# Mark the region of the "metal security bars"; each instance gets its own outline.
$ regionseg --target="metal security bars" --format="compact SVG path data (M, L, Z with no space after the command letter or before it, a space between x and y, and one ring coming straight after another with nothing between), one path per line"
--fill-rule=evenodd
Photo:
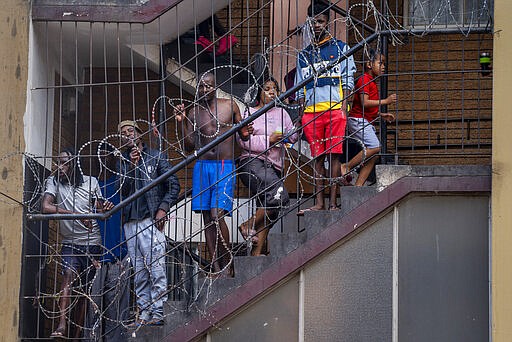
M231 159L238 158L241 148L234 137L243 126L260 118L269 123L276 103L284 110L279 113L295 119L300 108L294 97L308 84L315 82L350 56L355 56L358 76L367 62L369 48L380 48L388 39L392 44L387 47L388 67L381 79L385 80L389 94L398 93L398 103L388 108L397 120L387 127L386 161L395 163L430 164L489 163L491 139L490 93L492 76L482 72L477 61L481 52L493 52L487 23L483 18L474 26L410 29L402 26L403 9L390 3L385 19L370 1L360 5L348 1L328 2L331 12L330 32L353 47L300 84L290 76L307 35L306 6L298 2L286 4L276 1L251 1L217 2L181 1L157 15L155 19L146 23L95 20L93 11L84 22L73 13L72 18L49 17L52 12L36 5L35 12L40 18L32 23L32 52L31 78L28 153L24 154L27 171L24 203L27 213L25 228L21 339L45 339L58 330L60 317L65 317L64 336L98 339L119 327L125 332L137 332L143 327L136 322L157 301L167 298L168 306L163 313L166 326L177 311L207 313L209 292L222 272L232 276L234 256L250 254L258 244L251 235L271 226L273 232L297 232L305 229L296 215L297 208L309 207L317 192L313 185L319 177L314 171L308 142L299 138L291 147L283 145L296 131L283 132L282 139L251 155L256 160L277 147L283 162L279 178L258 189L255 196L241 181L247 160L235 164L232 171L216 176L213 182L192 192L195 162L215 152L220 160L219 145ZM97 304L101 293L91 291L100 276L96 263L122 245L124 237L131 243L149 232L154 235L156 222L143 226L134 236L124 236L120 220L113 227L120 242L107 248L104 241L91 243L100 247L100 252L81 252L87 263L84 269L73 275L69 294L65 293L62 285L70 251L63 251L62 246L75 241L62 241L62 220L107 220L106 226L125 209L168 181L175 174L181 187L181 195L166 214L164 252L157 258L134 260L122 275L128 284L161 263L168 281L152 300L141 304L136 287L129 287L129 303L107 318L107 307ZM78 173L98 178L104 186L98 200L114 201L116 205L110 212L53 213L41 214L40 207L48 176L53 175L60 181L57 170L63 163L59 158L67 147L74 147ZM142 160L170 163L162 172L145 168L139 175L129 176L118 165L130 162L128 143L118 130L118 124L125 120L135 121L146 146L162 153L157 156L148 155ZM193 117L203 105L204 74L207 70L213 73L217 98L230 100L229 111L238 106L243 121L220 121L217 110L208 110L217 123L210 131ZM192 212L193 201L220 184L222 194L233 202L231 210L226 210L208 227L206 214ZM260 196L282 183L291 199L275 216L266 215L257 226L258 208L262 207ZM248 114L265 80L271 74L282 90L278 99ZM184 104L193 125L203 131L199 137L177 118L179 104ZM342 160L347 161L361 143L348 134L343 141L345 153ZM212 258L205 236L205 227L221 232L215 242L216 258ZM324 188L347 180L335 177L328 158ZM135 191L124 195L118 188L131 181L142 183ZM81 319L79 303L83 299L91 308ZM124 295L122 289L115 288L113 299L118 300ZM191 136L195 146L187 148L187 136ZM62 297L70 297L69 305L62 307ZM233 194L226 189L226 183L233 183ZM246 271L234 267L235 277ZM91 194L95 189L90 185L84 189ZM151 242L149 248L155 249L159 243ZM217 258L221 264L220 270L214 266ZM113 187L113 192L106 194L107 186ZM81 13L88 8L84 3Z

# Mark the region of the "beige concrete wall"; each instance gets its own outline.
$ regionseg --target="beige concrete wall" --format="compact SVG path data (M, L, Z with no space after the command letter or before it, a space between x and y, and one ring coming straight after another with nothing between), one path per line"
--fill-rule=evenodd
M512 54L512 23L508 15L512 12L512 2L508 0L495 0L494 23L494 38L493 75L494 79L493 90L493 142L492 165L493 172L492 187L492 333L494 342L512 341L512 267L510 261L512 257L512 211L509 206L512 201L512 150L509 136L512 131L512 111L510 103L510 76L512 72L512 66L510 62Z
M23 123L23 115L25 111L28 61L28 25L29 5L27 0L3 0L0 18L0 40L2 44L0 51L0 68L1 72L0 83L0 158L15 151L24 152ZM0 341L16 341L18 334L20 277L21 263L22 206L0 194L0 287L1 291L0 302ZM0 191L18 200L22 198L23 178L23 169L22 158L15 156L0 161Z

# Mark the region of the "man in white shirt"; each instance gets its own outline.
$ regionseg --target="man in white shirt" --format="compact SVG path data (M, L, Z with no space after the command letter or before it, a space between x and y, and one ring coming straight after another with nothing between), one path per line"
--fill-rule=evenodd
M101 253L101 238L98 224L96 220L82 219L80 220L61 220L59 226L62 245L62 271L63 275L59 305L60 314L58 327L50 336L54 338L66 337L66 313L68 313L71 299L71 286L81 292L86 290L86 283L91 280L95 272L95 268L99 265L96 259ZM78 167L75 154L72 149L68 148L62 151L57 159L57 169L54 175L50 176L46 181L42 205L42 213L79 214L110 210L114 206L110 201L103 200L97 179L93 177L83 175ZM74 337L79 338L81 334L81 328L84 324L85 304L85 297L80 297L77 302L76 318L72 325L76 326Z

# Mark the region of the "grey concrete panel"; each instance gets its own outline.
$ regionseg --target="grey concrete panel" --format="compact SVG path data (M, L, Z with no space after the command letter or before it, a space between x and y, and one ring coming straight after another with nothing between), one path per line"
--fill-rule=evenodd
M380 191L394 182L403 177L410 176L428 177L443 176L454 176L469 175L477 177L480 176L491 176L491 167L488 165L396 165L382 164L380 165L376 165L377 182L376 186Z
M299 305L299 277L295 276L257 302L253 304L247 309L238 314L232 319L217 326L218 328L211 332L211 342L238 341L253 341L264 342L287 341L298 341Z
M399 341L427 341L451 341L488 341L488 232L489 198L485 196L479 197L457 196L413 197L403 202L399 208Z
M392 214L388 214L367 228L312 264L307 266L305 270L305 341L345 341L349 342L386 341L391 341L392 310Z

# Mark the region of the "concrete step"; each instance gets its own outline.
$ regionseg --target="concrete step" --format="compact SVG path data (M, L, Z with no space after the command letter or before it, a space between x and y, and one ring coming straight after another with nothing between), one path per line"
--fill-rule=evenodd
M297 248L307 240L307 234L291 233L273 233L272 230L269 234L267 239L269 247L270 256L275 258L279 258L289 253Z
M237 286L241 285L251 278L257 276L271 264L276 260L276 259L271 256L238 256L234 258L235 276L236 284Z
M235 59L232 60L229 55L225 55L215 56L210 52L203 51L200 45L195 45L192 40L182 41L178 48L178 42L174 41L166 45L169 57L173 58L181 64L199 74L215 67L219 67L219 70L223 69L222 66L226 66L227 74L234 75L237 80L241 83L246 83L251 79L246 72L241 72L242 69L238 68L231 68L230 66L242 65ZM217 75L219 80L221 76Z
M205 277L198 280L197 293L193 301L199 310L203 310L215 303L224 297L230 290L234 288L241 282L233 277L217 278L213 278Z
M168 301L164 303L164 326L144 326L134 330L129 330L129 341L154 341L163 339L169 332L184 324L199 315L197 308L193 305L187 307L186 301Z
M491 174L491 167L487 165L436 165L432 166L424 165L376 165L377 187L378 191L382 191L386 187L403 177L410 176L427 176L431 177L442 176L458 176L463 175L468 176L487 176Z
M358 187L352 186L346 186L341 188L341 197L340 208L336 210L310 211L306 212L303 218L305 225L308 237L309 238L317 234L331 224L339 220L349 212L363 203L372 197L377 193L377 188L373 186Z
M185 301L167 302L164 308L166 314L164 327L145 327L136 332L137 341L151 341L161 339L170 332L183 325L200 315L208 315L208 308L213 305L238 288L243 287L248 280L258 276L275 261L294 250L306 241L334 222L339 220L351 210L360 205L376 194L377 187L355 187L350 186L341 188L341 209L334 211L327 211L307 212L304 217L298 219L305 228L305 232L299 233L296 225L287 229L282 233L283 227L276 225L270 232L268 238L270 255L265 257L235 256L233 260L234 270L234 277L222 278L208 278L203 274L197 275L196 296L190 300L192 304L188 308ZM294 211L286 216L282 223L289 220L294 221L296 216Z
M214 69L218 86L224 91L243 99L245 93L253 81L249 73L244 69L240 67L235 67L240 64L237 61L231 60L226 55L218 56L213 56L213 53L209 53L203 52L201 48L196 49L196 45L189 39L183 40L178 49L178 41L170 42L167 46L170 57L177 61L182 65L191 70L196 74L200 75L206 71Z

